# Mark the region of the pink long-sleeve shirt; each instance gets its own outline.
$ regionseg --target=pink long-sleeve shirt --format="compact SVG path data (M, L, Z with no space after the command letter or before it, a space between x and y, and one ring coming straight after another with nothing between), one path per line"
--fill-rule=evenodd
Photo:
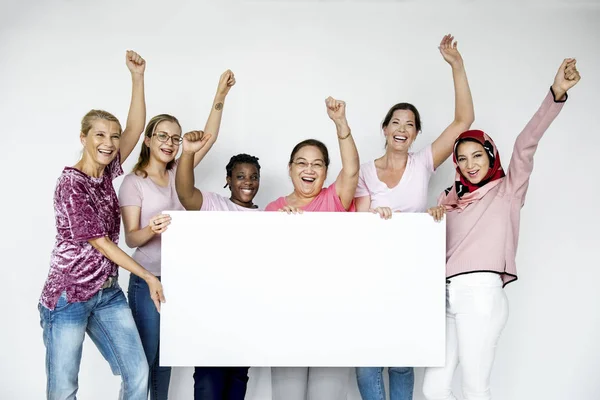
M516 139L510 163L506 175L499 184L486 193L482 198L467 206L462 212L452 211L447 213L447 255L446 274L448 278L466 273L482 271L496 272L500 274L505 285L517 279L516 263L515 261L519 234L520 212L523 205L533 167L533 157L542 136L563 107L564 101L555 101L552 92L549 92L536 113Z

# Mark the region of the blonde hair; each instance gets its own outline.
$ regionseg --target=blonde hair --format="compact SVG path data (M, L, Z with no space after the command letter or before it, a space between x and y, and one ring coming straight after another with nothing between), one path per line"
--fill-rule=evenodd
M106 111L102 110L97 110L93 109L88 112L83 118L81 122L81 134L86 137L92 127L93 122L98 119L101 119L116 123L119 128L119 133L122 133L122 128L120 123L118 119L112 114Z
M143 140L140 155L136 164L131 171L137 175L146 178L148 174L145 169L149 162L150 156L150 148L146 145L145 140ZM148 123L145 130L145 137L152 138L153 135L158 124L165 121L176 123L181 131L181 126L176 117L168 114L161 114L152 118ZM175 164L175 160L172 160L167 164L166 169L168 170L172 169Z

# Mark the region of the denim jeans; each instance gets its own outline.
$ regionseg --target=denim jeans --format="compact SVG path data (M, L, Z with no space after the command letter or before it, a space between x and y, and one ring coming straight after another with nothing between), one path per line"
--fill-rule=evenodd
M141 341L124 294L117 282L114 286L101 290L89 300L84 302L67 303L66 292L62 293L54 310L50 310L39 304L40 317L46 351L47 400L75 400L78 389L78 375L82 354L83 343L86 332L104 357L109 363L113 373L122 377L119 399L130 400L147 400L148 365L143 350Z
M244 400L247 387L249 367L195 367L194 376L194 400Z
M383 379L383 367L356 367L357 380L360 393L363 400L386 400L385 389ZM412 367L389 367L388 370L389 377L390 397L391 400L412 400L413 396L414 380L414 371Z
M139 333L143 347L149 366L149 380L148 384L151 400L166 400L168 397L168 393L171 374L171 367L159 367L160 315L157 311L153 301L150 296L148 285L144 280L132 274L129 281L128 295L129 305Z

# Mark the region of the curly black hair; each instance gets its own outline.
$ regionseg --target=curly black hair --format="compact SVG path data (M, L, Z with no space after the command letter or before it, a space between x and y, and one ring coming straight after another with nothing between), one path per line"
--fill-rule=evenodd
M254 165L257 169L260 177L260 166L259 161L258 163L259 158L243 153L232 156L229 162L226 166L226 176L231 178L233 170L237 164L242 164L246 163ZM227 183L224 188L228 186Z

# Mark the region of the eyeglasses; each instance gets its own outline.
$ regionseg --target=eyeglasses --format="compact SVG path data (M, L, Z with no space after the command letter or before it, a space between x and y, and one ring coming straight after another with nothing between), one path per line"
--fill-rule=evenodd
M313 170L322 170L325 166L323 162L321 161L317 161L310 163L304 160L297 160L299 161L294 161L292 164L296 165L300 170L303 170L308 169L309 166L311 166Z
M162 133L154 133L153 136L156 136L159 141L165 143L163 142L167 142L170 138L172 143L174 145L179 145L182 143L183 139L180 135L169 136L168 134L164 133L160 132Z

